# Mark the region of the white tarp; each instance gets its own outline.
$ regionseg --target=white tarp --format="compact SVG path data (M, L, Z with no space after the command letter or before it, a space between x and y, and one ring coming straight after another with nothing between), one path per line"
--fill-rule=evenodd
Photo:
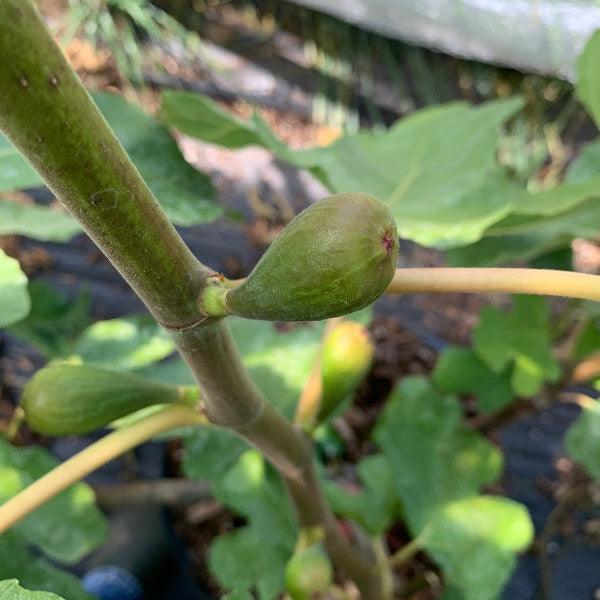
M600 0L292 0L299 4L334 15L348 22L369 30L455 55L541 73L554 75L574 81L576 58L593 32L600 27Z

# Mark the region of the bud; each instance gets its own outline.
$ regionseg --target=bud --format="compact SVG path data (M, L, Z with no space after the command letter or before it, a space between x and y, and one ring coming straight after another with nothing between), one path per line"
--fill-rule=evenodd
M322 390L318 421L323 422L335 412L352 395L363 380L371 366L374 353L374 347L368 331L362 324L352 321L344 321L327 333L323 342L321 361Z

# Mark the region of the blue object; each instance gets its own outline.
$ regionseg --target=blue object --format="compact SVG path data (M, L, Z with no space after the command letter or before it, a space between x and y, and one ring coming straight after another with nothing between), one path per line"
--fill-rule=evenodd
M128 571L120 567L111 565L103 565L92 569L86 573L82 580L83 587L87 592L96 596L101 600L143 600L144 594L142 587L137 578Z

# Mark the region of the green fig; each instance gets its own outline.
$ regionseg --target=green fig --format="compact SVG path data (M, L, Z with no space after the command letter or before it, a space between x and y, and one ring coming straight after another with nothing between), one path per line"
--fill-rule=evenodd
M332 566L327 554L321 543L317 543L294 554L287 564L285 574L285 584L286 590L292 600L313 600L316 594L325 592L331 584L333 576Z
M21 404L26 421L32 430L47 435L56 436L86 433L105 426L116 420L136 411L152 405L182 402L190 403L198 400L199 393L196 388L163 384L125 373L98 368L83 364L53 363L39 370L25 386L21 399Z
M317 420L322 423L347 401L365 377L372 363L374 352L374 347L368 331L363 325L354 321L345 321L332 328L325 336L320 358L322 386L321 399Z
M252 319L289 321L318 320L350 313L370 304L383 294L393 277L398 257L398 243L396 226L393 216L385 205L367 195L360 193L345 193L336 195L315 203L295 217L273 242L247 279L230 289L222 288L223 314L233 314ZM213 310L210 314L219 314Z

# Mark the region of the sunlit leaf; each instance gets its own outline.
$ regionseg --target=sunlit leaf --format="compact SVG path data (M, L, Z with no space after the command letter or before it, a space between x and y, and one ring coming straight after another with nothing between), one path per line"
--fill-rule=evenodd
M500 594L516 564L516 554L526 549L533 539L534 532L530 516L524 506L507 498L487 496L477 496L448 503L436 513L423 534L423 544L432 557L442 566L445 583L460 590L463 600L496 600Z
M22 271L18 261L8 256L0 249L0 327L5 327L26 317L30 310L31 306L30 298L27 289L27 285L28 281L26 276Z
M150 364L167 357L176 349L171 337L149 316L139 315L96 322L81 333L73 349L72 353L83 361L120 370L130 370Z
M20 587L19 582L16 579L0 581L0 600L64 600L57 595L47 592L39 591L33 592Z
M105 518L96 507L94 495L90 487L82 482L72 486L36 510L15 526L12 530L29 543L40 548L46 555L61 562L74 563L80 559L103 542L107 531ZM4 438L0 437L0 502L7 500L56 466L59 462L41 447L32 447L18 448L9 444Z
M449 502L473 496L484 486L492 482L499 476L502 463L502 454L482 436L463 425L460 405L454 397L441 394L430 382L423 378L410 377L403 380L395 389L379 418L374 434L374 439L391 465L399 498L402 503L409 528L416 535L423 529L437 509Z

